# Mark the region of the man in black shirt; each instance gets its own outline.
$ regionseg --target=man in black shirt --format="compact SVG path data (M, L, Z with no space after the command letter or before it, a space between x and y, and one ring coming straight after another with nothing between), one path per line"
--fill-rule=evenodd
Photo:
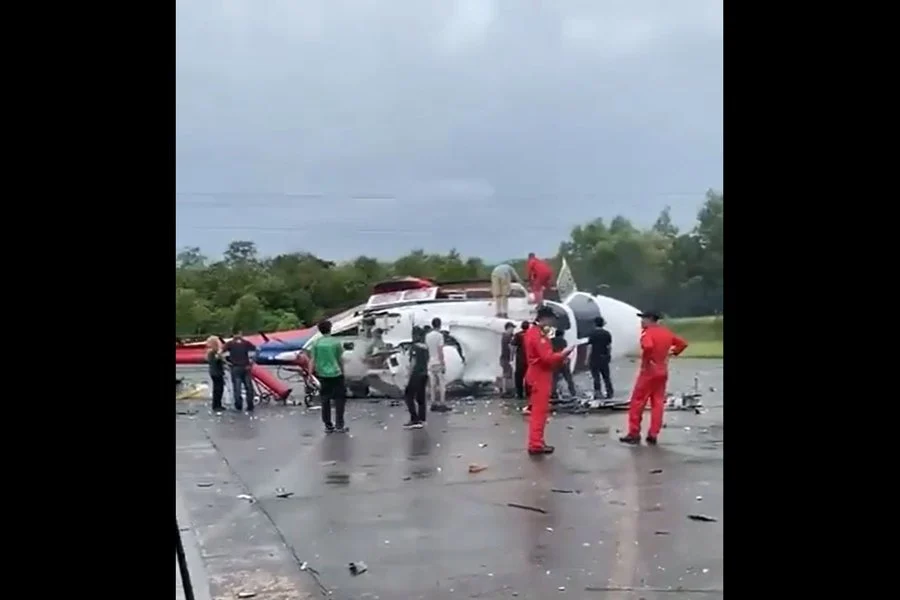
M602 317L596 317L595 322L596 328L587 339L590 346L589 367L593 381L594 392L602 396L601 377L606 390L605 398L609 399L613 397L614 392L611 380L610 371L611 348L612 340L611 334L604 329L605 321Z
M525 392L524 379L527 368L527 363L524 346L523 337L525 332L531 324L527 321L523 321L519 332L515 333L512 339L511 344L515 351L515 366L514 377L516 393L516 397L521 400L525 400Z
M568 360L566 360L558 370L554 373L554 381L552 397L557 397L557 389L560 377L565 379L569 392L570 396L575 397L577 394ZM564 331L557 329L555 333L554 337L551 341L551 346L554 353L561 352L566 349L567 345L564 335Z
M507 322L504 327L504 332L501 337L500 362L501 369L500 386L501 395L505 397L508 392L510 383L513 378L512 355L512 343L515 326L513 322Z
M223 346L224 354L230 365L235 409L239 411L244 407L241 393L242 386L246 391L247 407L248 414L254 411L254 399L255 393L252 378L250 372L253 362L253 358L257 350L254 344L244 339L241 331L236 331L232 339Z
M424 340L424 330L416 325L412 332L412 343L409 350L409 379L405 391L405 399L410 415L410 421L403 426L407 429L415 429L422 428L425 424L427 416L426 409L426 387L428 380L428 372L429 352Z

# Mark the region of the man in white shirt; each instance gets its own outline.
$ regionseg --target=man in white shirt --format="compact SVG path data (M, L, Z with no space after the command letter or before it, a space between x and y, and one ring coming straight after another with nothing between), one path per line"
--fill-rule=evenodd
M508 300L512 281L520 282L520 278L514 268L510 265L505 263L496 266L491 273L491 289L497 317L504 318L508 318Z
M429 357L428 364L428 381L433 411L435 406L444 407L446 383L445 379L444 338L441 328L441 319L436 317L432 321L432 330L426 334L424 342L428 350Z

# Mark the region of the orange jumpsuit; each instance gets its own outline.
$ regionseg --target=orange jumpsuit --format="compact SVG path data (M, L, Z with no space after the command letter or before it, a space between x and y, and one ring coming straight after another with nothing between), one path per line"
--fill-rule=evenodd
M654 438L658 436L662 426L665 401L665 393L668 376L668 360L670 354L677 356L688 346L686 342L661 325L651 324L642 330L640 339L641 351L641 364L630 402L628 416L628 436L640 437L642 414L649 399L651 406L651 418L648 436Z
M526 273L530 283L531 291L533 293L536 304L541 304L543 300L544 289L550 286L553 275L552 269L546 262L536 258L529 258L526 264Z
M523 334L523 343L525 350L527 365L525 380L526 385L529 390L529 403L531 407L528 437L528 450L541 450L545 446L544 439L544 431L549 410L553 381L554 372L562 365L564 359L562 353L552 351L550 340L542 333L540 325L534 324Z

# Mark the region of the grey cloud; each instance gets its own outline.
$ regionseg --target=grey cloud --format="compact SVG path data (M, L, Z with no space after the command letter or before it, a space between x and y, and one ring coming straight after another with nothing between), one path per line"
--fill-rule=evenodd
M722 1L666 0L523 2L519 0L254 0L178 0L177 5L177 179L179 191L247 192L245 199L212 198L213 208L187 196L177 196L177 242L198 244L216 252L234 237L254 238L266 252L308 248L338 259L360 253L397 255L416 245L438 250L455 246L464 252L498 258L509 256L507 242L493 234L499 220L506 230L546 239L539 251L552 252L571 226L585 219L622 213L642 223L650 222L665 204L671 204L677 221L690 222L706 188L722 184ZM304 199L253 196L260 192L318 194ZM322 231L340 224L350 233L339 241ZM400 229L400 239L370 231ZM379 196L380 202L359 202L362 196ZM297 225L297 234L272 228Z

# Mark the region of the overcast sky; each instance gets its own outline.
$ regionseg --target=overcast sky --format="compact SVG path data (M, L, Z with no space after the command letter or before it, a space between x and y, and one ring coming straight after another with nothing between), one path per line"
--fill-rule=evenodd
M325 258L341 259L363 254L394 258L415 247L500 259L528 253L553 254L572 226L594 218L621 215L648 226L667 203L677 224L690 226L707 188L722 188L723 35L722 0L177 0L176 113L177 161L176 242L216 255L233 239L253 239L263 253L309 250Z

